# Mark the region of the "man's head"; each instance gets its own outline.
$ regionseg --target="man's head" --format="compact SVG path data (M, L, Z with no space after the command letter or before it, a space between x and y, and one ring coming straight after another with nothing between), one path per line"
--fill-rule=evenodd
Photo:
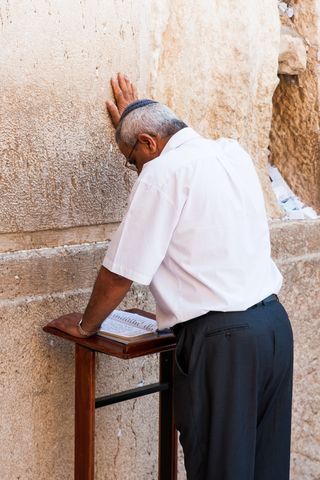
M183 128L188 126L179 119L176 116L169 108L162 104L154 101L145 99L133 102L127 106L122 115L116 130L116 140L120 150L130 163L136 166L138 173L140 173L145 163L158 157L171 136Z

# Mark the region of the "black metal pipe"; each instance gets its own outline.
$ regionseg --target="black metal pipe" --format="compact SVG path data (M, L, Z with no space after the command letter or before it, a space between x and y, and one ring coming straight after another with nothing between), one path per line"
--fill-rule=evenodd
M95 403L95 408L100 408L109 405L125 401L147 395L167 390L169 389L169 383L155 383L118 393L96 398Z

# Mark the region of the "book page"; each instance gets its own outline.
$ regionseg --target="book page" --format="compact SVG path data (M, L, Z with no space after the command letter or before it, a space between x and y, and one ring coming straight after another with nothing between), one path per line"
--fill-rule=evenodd
M103 322L100 327L100 332L113 335L130 338L154 332L157 330L157 323L153 320L134 313L121 311L119 310L114 310Z

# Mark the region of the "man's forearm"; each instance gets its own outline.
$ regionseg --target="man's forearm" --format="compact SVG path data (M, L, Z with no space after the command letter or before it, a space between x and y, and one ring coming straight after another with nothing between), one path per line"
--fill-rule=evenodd
M95 283L93 289L90 299L83 316L82 326L85 331L92 332L96 331L104 320L120 303L130 288L132 281L111 272L104 267L101 268Z

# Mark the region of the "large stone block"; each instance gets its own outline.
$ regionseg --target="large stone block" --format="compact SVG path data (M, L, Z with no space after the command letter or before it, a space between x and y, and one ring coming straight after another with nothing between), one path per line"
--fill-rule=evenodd
M74 361L72 344L44 334L41 327L52 318L71 311L82 311L88 299L95 276L107 245L99 243L11 253L1 256L2 288L0 334L4 340L0 356L0 401L3 418L0 434L0 444L2 453L1 478L7 480L20 477L26 480L59 479L72 479L73 457L73 395ZM292 460L292 480L318 480L320 471L318 452L320 440L316 419L320 409L320 396L318 370L319 352L317 336L320 315L319 296L320 272L319 221L300 222L275 222L271 224L271 237L274 257L284 276L284 285L281 291L281 298L290 316L295 336L295 361ZM158 409L157 395L106 408L97 412L96 459L96 479L156 480L157 470L157 443ZM153 356L127 362L99 355L97 361L98 374L97 395L107 394L156 380L158 372L157 356ZM121 308L136 306L154 312L154 305L147 289L134 285ZM15 283L20 270L20 295ZM185 479L184 468L180 466L179 480Z
M273 224L271 230L271 234L274 257L284 277L284 283L280 293L280 297L284 304L292 324L294 336L294 386L292 436L292 461L291 476L292 480L318 480L320 476L320 462L318 453L320 446L320 435L318 418L320 411L319 343L318 334L320 327L320 304L319 299L320 277L320 221L310 221L308 222L292 222Z
M320 243L320 235L319 220L306 220L304 221L287 221L283 222L279 221L275 221L270 224L270 230L272 250L272 254L273 258L278 259L282 261L289 260L293 258L318 255Z
M133 178L123 167L123 160L117 151L113 138L113 132L105 112L104 100L110 95L109 77L119 70L125 70L138 84L142 95L152 94L170 105L195 128L205 135L236 137L247 147L255 160L264 188L270 215L278 212L270 187L266 169L267 150L271 116L271 98L276 86L280 27L276 0L231 1L226 3L204 0L196 3L176 1L101 2L94 0L85 3L74 0L53 5L29 0L10 0L1 9L2 24L0 61L3 66L0 73L1 95L1 122L0 151L1 165L0 227L2 232L32 231L107 223L121 220Z
M205 135L216 138L220 136L236 138L246 147L254 159L265 193L269 216L281 216L271 191L266 166L268 155L269 136L273 94L278 82L277 74L280 36L280 25L277 1L257 0L244 1L232 0L227 2L202 0L195 3L178 0L170 2L166 21L163 25L163 33L157 42L158 67L153 75L152 91L181 115L193 127Z
M291 28L283 26L281 30L281 37L279 59L279 66L278 73L281 74L293 75L297 75L306 70L307 64L307 54L306 45L304 39L299 35Z
M105 111L105 100L111 93L109 78L119 70L125 70L137 81L141 89L145 90L150 44L147 22L143 21L146 1L133 4L120 1L101 2L97 0L86 2L71 0L67 2L50 3L30 0L10 0L0 7L1 25L0 80L1 110L0 147L1 169L0 228L2 232L33 231L103 223L121 220L134 177L124 169L124 158L118 153L113 136L113 131ZM145 73L140 78L140 70Z
M308 48L307 69L294 78L281 75L279 86L276 90L273 101L273 115L270 139L271 162L275 164L294 192L300 197L302 201L320 211L320 165L319 161L320 151L319 96L320 98L319 81L319 21L320 15L319 4L318 0L297 0L294 5L294 18L286 20L286 26L290 25L303 39Z
M0 401L3 420L0 433L1 457L1 480L20 478L26 480L68 480L73 478L74 364L73 346L67 342L44 333L41 328L50 319L64 312L83 309L89 293L70 293L66 295L47 295L33 299L1 303L1 336L7 338L1 349L0 364ZM96 479L107 479L149 480L157 477L157 448L158 406L157 395L106 408L97 411L96 426ZM155 382L158 377L158 364L156 355L147 358L125 361L97 355L97 396L136 387L140 382ZM153 309L146 295L134 286L131 293L123 304L122 308L139 305Z
M73 347L68 343L44 334L41 328L48 320L66 312L83 309L115 223L122 218L134 177L126 171L113 139L113 132L105 112L104 101L111 93L108 80L117 70L126 71L137 83L142 96L151 95L168 104L195 129L208 137L229 136L238 139L252 155L262 182L270 217L279 215L266 172L273 91L276 86L280 33L277 0L245 0L184 2L180 0L100 1L43 2L31 0L8 0L0 9L1 26L0 79L1 104L0 153L1 168L0 229L3 234L0 252L12 251L0 257L1 328L2 347L0 357L0 400L3 419L0 432L1 462L1 480L72 479L73 457ZM319 411L319 378L315 366L319 355L316 337L319 315L319 222L272 223L271 234L274 255L286 279L281 295L292 321L296 342L292 480L319 480L320 468L316 453L320 440L315 418ZM318 8L316 0L297 0L295 4L294 26L309 46L307 71L299 76L299 85L286 85L283 77L275 96L272 136L272 156L291 185L302 198L316 206L318 197L318 172L316 159L319 153L318 68ZM97 411L96 479L152 480L157 478L157 397L153 396ZM156 380L158 367L157 356L125 362L98 355L98 395ZM154 306L147 290L134 285L121 307L137 306L152 310ZM179 480L185 477L181 466Z

